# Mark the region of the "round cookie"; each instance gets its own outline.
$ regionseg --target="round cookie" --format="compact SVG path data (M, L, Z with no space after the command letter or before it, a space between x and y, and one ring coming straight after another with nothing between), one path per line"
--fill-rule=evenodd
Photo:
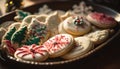
M47 51L45 50L44 46L38 46L34 44L33 44L30 46L25 45L20 48L17 49L14 55L16 59L17 58L19 60L32 61L43 61L47 59L49 55Z
M58 32L61 34L69 34L64 30L63 26L63 23L60 23L58 27ZM73 35L72 35L74 37L78 37Z
M63 21L63 27L65 31L72 35L76 36L83 35L87 33L91 30L91 25L90 24L84 17L80 16L73 16L69 17Z
M100 28L112 28L116 26L117 24L117 23L113 17L112 19L112 17L107 15L103 13L94 12L87 15L89 16L86 17L88 21L89 21L94 25Z
M92 42L94 42L95 45L97 45L105 41L109 36L109 31L111 30L106 29L108 30L97 30L86 35L85 36L89 38Z
M58 27L58 32L61 34L69 34L64 30L63 26L63 23L60 23Z
M50 55L51 59L52 58L58 57L65 54L70 50L72 49L74 42L73 37L71 35L67 34L60 34L58 35L57 35L53 37L46 41L43 45L47 50Z
M29 37L28 35L28 41L26 43L27 45L36 44L41 44L49 38L50 34L50 32L47 26L46 25L46 24L42 23L44 22L41 22L35 18L34 17L28 27L28 33ZM32 41L31 42L31 40L32 40Z
M75 47L70 51L66 54L62 56L62 58L67 59L72 59L80 56L83 55L88 52L92 49L93 49L94 45L93 42L90 41L89 38L85 37L78 37L76 38L75 39Z

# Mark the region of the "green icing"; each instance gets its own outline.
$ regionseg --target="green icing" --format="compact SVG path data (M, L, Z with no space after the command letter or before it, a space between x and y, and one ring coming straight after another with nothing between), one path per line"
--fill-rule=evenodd
M40 39L39 37L32 37L30 38L29 38L25 44L27 45L31 45L34 44L39 45Z
M46 28L46 26L44 26L40 28L42 29L40 30L45 30Z
M46 26L43 26L43 27L36 29L36 32L44 31L46 28Z
M4 39L9 40L11 40L11 38L13 34L16 30L16 28L14 27L8 31L5 36Z
M14 43L18 43L20 45L21 44L24 39L25 41L26 30L27 32L27 27L25 26L22 28L20 28L22 29L14 33L11 39L12 42Z
M30 15L30 13L22 11L23 10L18 10L17 12L17 16L19 16L19 20L23 20L26 16Z

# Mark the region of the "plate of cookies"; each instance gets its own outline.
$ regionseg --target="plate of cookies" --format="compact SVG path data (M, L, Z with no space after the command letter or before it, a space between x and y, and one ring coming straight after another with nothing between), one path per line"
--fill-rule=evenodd
M53 1L55 2L51 2L36 4L35 5L11 12L2 17L0 17L1 22L0 23L0 39L1 43L0 47L1 59L6 60L25 63L27 64L38 65L52 65L69 63L75 61L83 59L81 58L86 58L90 55L94 53L98 50L101 49L114 39L120 34L119 20L120 16L119 13L107 7L102 6L87 2L79 1L80 2L72 1Z

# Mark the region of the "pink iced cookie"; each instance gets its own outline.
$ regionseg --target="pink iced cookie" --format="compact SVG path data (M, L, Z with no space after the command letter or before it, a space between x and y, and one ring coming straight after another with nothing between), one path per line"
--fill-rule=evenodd
M49 53L51 58L52 57L55 58L53 57L58 57L65 54L66 53L70 50L73 46L72 47L74 40L73 42L73 37L71 35L67 34L61 34L57 35L51 38L44 43L43 46L45 46L45 47Z
M16 58L20 60L33 61L43 61L47 59L49 55L47 51L45 50L44 46L38 46L34 44L30 46L25 45L20 48L17 49L14 55L15 57Z
M111 28L116 26L117 24L117 23L113 17L112 19L112 17L107 15L103 13L94 12L89 14L88 13L87 20L89 21L94 25L100 28Z

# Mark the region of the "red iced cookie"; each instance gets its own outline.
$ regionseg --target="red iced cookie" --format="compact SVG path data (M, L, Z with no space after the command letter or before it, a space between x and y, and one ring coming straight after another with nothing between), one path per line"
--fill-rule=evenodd
M100 28L112 28L116 26L117 24L116 20L110 16L103 13L95 12L88 14L87 19L89 21L94 25Z

